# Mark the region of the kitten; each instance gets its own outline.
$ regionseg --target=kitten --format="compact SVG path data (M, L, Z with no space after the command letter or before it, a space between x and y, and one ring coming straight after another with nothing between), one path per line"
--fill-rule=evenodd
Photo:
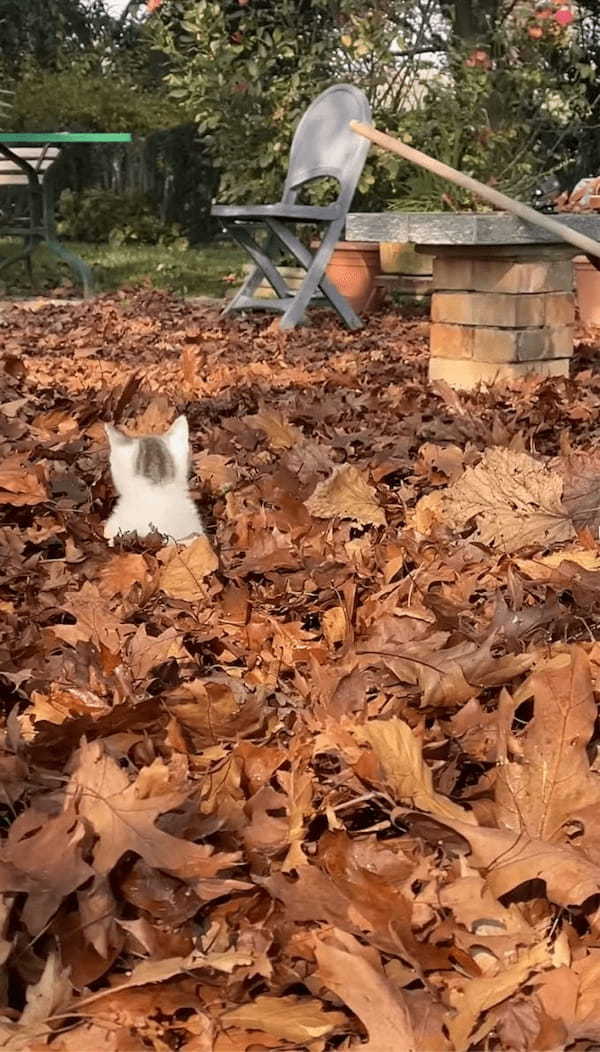
M104 535L111 542L120 533L136 532L140 538L156 530L173 541L180 541L205 532L195 505L189 493L188 481L190 458L187 418L182 415L177 418L170 428L163 436L129 437L110 425L105 424L110 446L110 468L118 499L114 509L105 526Z

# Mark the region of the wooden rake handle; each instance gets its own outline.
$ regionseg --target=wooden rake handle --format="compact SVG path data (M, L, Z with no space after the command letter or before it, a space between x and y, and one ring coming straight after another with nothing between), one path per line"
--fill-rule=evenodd
M509 212L555 235L555 239L567 242L592 258L592 262L600 268L600 242L589 237L558 222L549 216L538 212L526 205L513 199L485 184L435 159L391 136L381 132L369 125L354 120L349 123L351 129L381 147L477 195L496 207Z

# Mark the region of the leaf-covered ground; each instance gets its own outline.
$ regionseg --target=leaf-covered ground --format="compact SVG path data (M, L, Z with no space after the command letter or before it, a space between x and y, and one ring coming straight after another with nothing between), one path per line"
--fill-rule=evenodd
M383 313L354 335L323 316L305 330L281 335L264 318L228 322L160 292L142 290L79 304L6 306L0 311L1 439L0 689L2 694L0 909L0 1047L15 1050L247 1052L360 1048L371 1052L597 1048L600 1041L600 761L597 756L597 699L600 694L600 482L600 376L593 371L594 342L580 342L572 381L550 380L466 396L425 383L427 324ZM193 443L193 486L211 538L184 550L162 547L159 539L109 550L101 533L113 499L102 420L141 432L162 432L178 412L188 413Z

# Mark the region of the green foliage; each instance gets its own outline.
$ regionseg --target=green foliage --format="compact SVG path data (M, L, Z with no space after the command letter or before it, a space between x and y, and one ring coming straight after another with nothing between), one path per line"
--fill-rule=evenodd
M165 52L172 67L168 80L173 97L186 103L211 144L214 157L221 173L220 197L224 200L260 200L279 195L287 164L288 149L294 128L310 101L318 92L339 78L336 68L341 58L333 53L336 44L340 46L339 19L343 18L346 7L360 7L354 0L333 4L328 0L313 0L302 7L293 0L283 0L276 4L250 3L244 6L200 0L171 0L156 20L157 42Z
M515 195L527 196L542 174L568 164L567 143L591 118L586 68L577 36L555 24L539 38L529 35L534 6L487 0L475 5L469 0L378 0L370 5L358 0L281 0L276 4L255 0L242 4L237 0L166 0L152 20L157 47L162 47L171 69L167 79L173 98L184 103L208 135L221 176L219 196L222 201L265 201L280 196L293 130L312 98L332 83L346 80L362 88L371 102L375 124L427 152ZM469 197L389 154L371 150L353 207L372 210L394 206L428 210L472 206Z
M32 60L47 69L55 69L84 50L93 48L108 31L111 24L102 0L7 0L0 0L0 58L3 70L10 79L19 77L24 61Z
M14 130L41 131L69 130L146 132L180 123L182 119L182 107L176 102L167 98L162 90L140 90L130 75L117 72L103 73L90 68L84 59L57 71L46 71L31 65L16 86L10 124Z
M117 193L113 191L94 188L78 193L68 190L62 193L59 203L60 220L58 224L59 233L64 237L100 243L109 242L118 245L134 243L160 244L187 243L181 237L181 231L176 225L162 222L148 196L138 193Z

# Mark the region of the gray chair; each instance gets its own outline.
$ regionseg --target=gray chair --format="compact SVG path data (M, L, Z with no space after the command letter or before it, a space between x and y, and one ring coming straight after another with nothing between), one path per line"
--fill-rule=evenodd
M293 138L287 175L281 201L275 204L252 206L218 205L213 207L212 215L220 219L224 229L251 257L255 266L241 288L225 309L224 313L251 308L268 309L282 312L281 329L290 329L301 322L310 303L328 301L350 329L360 328L362 323L350 305L324 274L335 245L339 239L369 150L369 142L351 131L348 123L353 119L366 123L371 121L370 105L363 93L352 85L340 84L327 89L310 106L300 121ZM298 193L304 184L321 177L331 177L338 181L339 192L335 203L322 207L296 204ZM290 290L274 264L283 251L293 256L306 271L300 289ZM292 228L299 223L324 225L320 246L314 255L305 247ZM253 296L264 276L275 292L275 298L266 299ZM258 243L253 232L258 227L266 227L267 235L264 247Z

